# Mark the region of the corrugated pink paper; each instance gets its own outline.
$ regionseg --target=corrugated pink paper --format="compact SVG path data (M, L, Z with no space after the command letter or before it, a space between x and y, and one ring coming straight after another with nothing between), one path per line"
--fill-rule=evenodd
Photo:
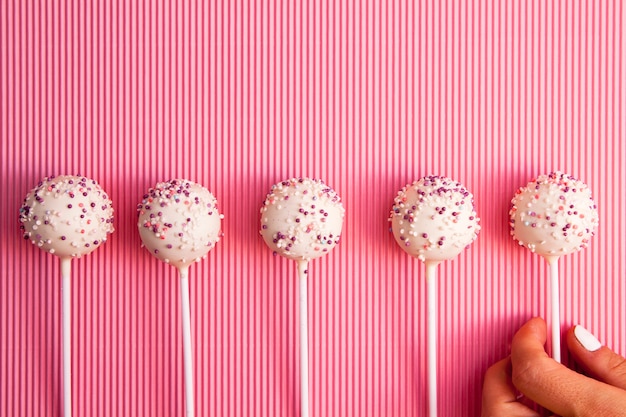
M538 174L560 169L588 182L598 203L601 224L588 249L561 259L563 329L580 322L623 355L626 351L626 121L625 1L245 1L0 1L0 228L0 416L61 416L61 342L59 261L21 239L17 217L22 198L44 175L78 172L97 179L114 199L117 232L95 253L73 262L73 409L76 416L182 416L184 403L179 287L175 270L158 262L141 247L136 225L136 206L146 189L158 181L180 176L205 184L222 203L224 237L206 260L191 269L191 304L197 416L299 416L299 376L295 263L274 257L258 235L260 205L272 184L289 176L321 177L341 194L347 209L342 242L331 254L311 264L309 294L312 416L424 416L426 412L425 292L424 267L397 248L386 221L395 193L406 183L431 172L456 178L473 191L484 230L469 250L439 268L439 407L442 416L479 415L482 375L489 364L506 355L513 332L532 315L548 316L545 262L518 246L508 235L507 213L514 191Z

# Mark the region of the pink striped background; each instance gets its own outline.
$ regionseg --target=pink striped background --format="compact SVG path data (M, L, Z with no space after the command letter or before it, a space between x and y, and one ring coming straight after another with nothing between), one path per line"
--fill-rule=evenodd
M347 210L343 241L330 255L313 263L309 288L312 412L314 416L424 416L425 412L425 268L396 247L386 220L395 192L406 183L430 172L453 176L474 192L483 228L477 242L457 259L440 267L439 391L441 416L463 416L479 414L482 376L487 366L507 354L509 340L520 324L533 315L547 316L546 264L515 244L508 234L507 209L515 189L538 174L559 168L588 182L599 205L601 224L588 250L561 260L563 327L582 323L622 354L626 353L626 184L625 1L452 1L253 1L38 1L0 0L0 208L0 416L61 416L61 323L59 262L20 238L16 213L23 197L44 175L79 172L98 180L111 195L116 211L116 234L96 252L73 263L73 409L77 416L181 416L184 408L182 352L178 280L174 269L163 265L140 248L135 209L144 191L158 181L181 176L204 184L217 195L224 213L224 238L204 262L191 268L191 302L197 415L203 416L297 416L299 384L295 264L272 256L258 235L259 207L272 183L294 175L321 177L342 195Z

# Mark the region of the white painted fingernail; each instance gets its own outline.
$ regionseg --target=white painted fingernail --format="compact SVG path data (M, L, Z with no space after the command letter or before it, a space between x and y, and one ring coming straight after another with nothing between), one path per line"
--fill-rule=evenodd
M574 334L576 338L582 345L585 349L591 352L601 349L602 345L598 339L591 333L583 327L577 324L574 329Z

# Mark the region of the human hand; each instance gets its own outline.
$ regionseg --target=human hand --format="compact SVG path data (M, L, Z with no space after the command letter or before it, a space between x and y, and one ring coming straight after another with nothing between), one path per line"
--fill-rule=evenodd
M580 326L573 327L567 332L566 339L570 354L582 367L589 376L582 375L551 359L544 350L546 339L546 325L543 319L535 318L528 321L514 336L511 351L511 356L493 365L486 371L483 390L482 417L498 417L503 416L524 417L540 415L524 403L518 393L551 411L565 417L574 416L587 417L626 416L626 360L601 344L593 335Z

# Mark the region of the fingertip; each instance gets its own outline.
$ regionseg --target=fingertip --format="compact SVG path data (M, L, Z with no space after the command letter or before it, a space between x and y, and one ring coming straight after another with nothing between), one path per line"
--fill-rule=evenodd
M539 349L544 352L543 347L546 341L546 322L540 317L534 317L527 321L518 331L514 336L512 344L512 355L515 350L527 352L526 351L530 346L535 352ZM523 349L515 349L517 347Z
M545 333L547 326L545 320L541 317L537 316L530 319L526 324L530 327L541 332Z
M565 336L566 344L570 352L577 361L583 365L590 360L597 356L596 352L602 348L601 344L595 336L579 325L575 325L568 329Z
M575 338L587 351L592 352L596 351L602 347L602 343L590 332L582 326L578 325L574 327L573 331Z
M589 375L601 381L622 389L626 389L626 359L600 343L596 337L581 326L574 326L567 331L566 338L566 342L571 355L574 359L585 371Z
M524 330L524 329L538 333L540 333L545 334L546 332L547 327L546 323L544 319L540 317L533 317L524 324L520 329L520 330Z

